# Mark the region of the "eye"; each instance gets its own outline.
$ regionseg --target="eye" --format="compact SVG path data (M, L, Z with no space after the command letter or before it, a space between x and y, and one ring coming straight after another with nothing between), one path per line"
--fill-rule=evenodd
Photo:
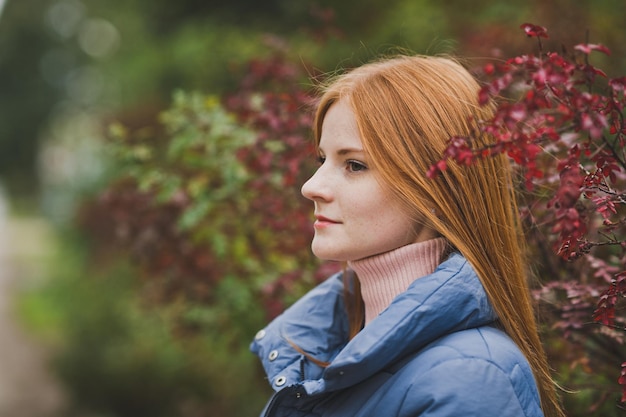
M325 156L319 155L318 156L316 160L318 164L318 165L322 165L325 162L326 158Z
M352 172L356 172L363 171L367 169L366 165L358 161L352 160L348 160L346 163L347 167L346 167L348 171Z

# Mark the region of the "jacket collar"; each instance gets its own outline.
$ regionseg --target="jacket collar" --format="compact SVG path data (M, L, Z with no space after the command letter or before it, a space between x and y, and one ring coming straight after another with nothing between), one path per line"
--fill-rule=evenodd
M466 259L455 252L431 274L414 281L405 292L396 297L390 306L366 326L351 341L347 342L347 323L342 299L341 280L336 277L328 281L305 296L263 330L264 337L252 343L251 350L259 355L275 389L279 390L284 386L302 382L308 394L339 390L358 383L446 334L463 329L478 327L494 322L497 318L478 278ZM321 368L305 360L289 343L299 347L316 359L331 362L327 368ZM272 351L277 351L279 358L273 358ZM301 380L303 371L307 380Z

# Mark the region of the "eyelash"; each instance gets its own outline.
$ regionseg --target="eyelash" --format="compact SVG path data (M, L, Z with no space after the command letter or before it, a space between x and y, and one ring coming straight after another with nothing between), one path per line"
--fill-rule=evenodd
M348 160L347 162L346 160L347 169L351 172L358 172L363 171L367 169L366 165L360 162L353 160ZM356 167L357 169L354 168Z
M368 169L366 165L361 162L354 160L345 160L346 168L349 172L359 172ZM325 162L326 158L322 156L318 156L317 161L320 166Z

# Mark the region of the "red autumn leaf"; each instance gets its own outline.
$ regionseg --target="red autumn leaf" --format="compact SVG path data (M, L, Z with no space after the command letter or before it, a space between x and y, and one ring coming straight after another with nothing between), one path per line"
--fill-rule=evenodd
M609 196L598 197L593 199L594 204L596 204L597 210L602 216L604 219L608 219L612 215L617 213L614 203Z
M583 113L581 116L581 128L589 132L590 136L594 139L598 139L601 137L604 130L608 125L608 123L605 116L597 113Z
M547 32L547 28L537 25L536 25L529 23L525 23L520 26L521 29L523 29L527 36L532 37L539 37L548 38Z
M482 106L486 105L489 101L492 95L490 90L491 90L490 86L485 86L480 89L479 94L479 104Z
M607 291L601 298L597 308L593 314L593 320L607 326L611 326L614 324L615 316L615 305L614 296L610 296Z
M560 177L561 181L560 186L556 193L556 197L562 207L573 207L581 194L581 186L583 182L583 177L578 167L568 167L560 172Z
M611 54L610 50L605 46L600 44L579 44L574 46L574 49L582 52L588 55L589 54L594 50L604 53L607 55Z
M618 78L609 80L609 84L614 91L625 91L626 89L626 77L622 77Z
M434 178L441 172L446 170L447 168L447 164L446 160L441 160L434 164L428 169L427 176L429 178Z

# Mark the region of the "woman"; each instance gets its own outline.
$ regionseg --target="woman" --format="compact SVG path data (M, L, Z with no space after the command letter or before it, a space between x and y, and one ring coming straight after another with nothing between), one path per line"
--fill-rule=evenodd
M522 240L507 157L500 156L483 160L467 168L452 163L435 179L425 177L429 167L440 159L450 137L476 135L476 121L488 119L494 109L477 105L479 85L461 65L447 58L402 56L368 64L336 78L326 89L317 108L314 130L321 167L302 188L303 195L315 203L313 251L318 258L346 262L347 270L328 279L293 305L257 334L251 348L261 359L272 387L277 391L263 412L267 416L551 416L562 416L538 334L526 282ZM488 143L489 137L473 137L476 146Z

